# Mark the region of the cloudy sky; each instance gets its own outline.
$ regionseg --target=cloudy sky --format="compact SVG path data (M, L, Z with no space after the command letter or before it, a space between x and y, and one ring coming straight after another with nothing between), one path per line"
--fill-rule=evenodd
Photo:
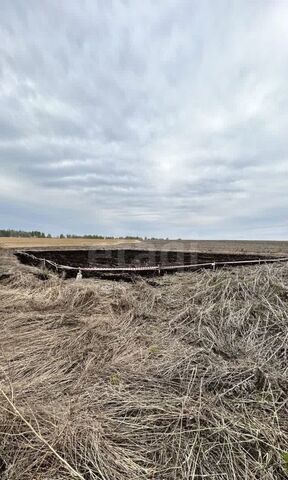
M286 239L288 233L288 0L40 0L0 0L0 228L38 229L53 233L97 233L117 235L129 234L178 238L215 238Z

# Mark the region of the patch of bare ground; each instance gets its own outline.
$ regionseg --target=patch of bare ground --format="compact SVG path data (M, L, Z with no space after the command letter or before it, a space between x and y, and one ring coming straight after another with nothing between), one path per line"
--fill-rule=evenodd
M256 240L258 241L240 240L152 240L148 240L142 242L135 246L135 248L171 250L207 252L216 253L246 253L280 255L287 256L288 254L288 241L264 241Z
M287 395L288 391L287 359L288 343L288 266L282 264L166 276L150 283L140 280L132 284L93 280L65 281L49 273L46 281L38 279L30 270L12 268L10 277L1 279L0 287L1 341L0 364L0 478L10 480L61 480L71 478L90 480L165 480L186 479L283 480L288 477L283 455L288 449Z

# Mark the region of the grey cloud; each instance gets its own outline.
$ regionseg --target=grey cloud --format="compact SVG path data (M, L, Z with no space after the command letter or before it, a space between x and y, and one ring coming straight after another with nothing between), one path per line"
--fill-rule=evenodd
M87 233L91 232L216 238L236 236L272 237L268 225L275 225L278 238L288 235L288 227L282 220L288 207L287 109L288 39L287 28L288 8L285 2L231 2L227 0L182 1L168 0L164 2L103 0L79 2L37 1L3 0L1 4L0 42L0 220L5 227L23 228L40 225L39 210L51 231L63 230ZM6 186L16 182L15 192ZM55 211L50 212L55 197ZM35 197L41 192L41 199Z
M5 120L0 118L0 142L1 140L2 139L7 140L18 138L21 136L21 129L16 126L13 122L12 120Z

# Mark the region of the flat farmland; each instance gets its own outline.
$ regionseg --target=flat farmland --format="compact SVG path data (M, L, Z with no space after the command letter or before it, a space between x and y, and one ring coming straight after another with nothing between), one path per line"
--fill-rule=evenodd
M0 248L9 249L42 249L76 249L105 247L114 248L134 248L154 250L170 250L189 251L235 253L244 253L267 254L288 256L288 241L270 241L228 240L150 240L106 239L86 239L80 238L76 239L40 238L30 238L0 237Z
M139 242L136 246L136 248L143 248L159 250L169 250L190 251L222 253L244 253L267 254L288 256L288 241L263 241L259 240L255 241L245 240L146 240L148 241Z
M73 239L43 238L33 238L11 237L0 237L0 248L10 249L27 248L64 248L85 248L103 246L117 246L123 244L127 244L127 240L123 239ZM129 244L133 244L139 242L139 240L129 240Z

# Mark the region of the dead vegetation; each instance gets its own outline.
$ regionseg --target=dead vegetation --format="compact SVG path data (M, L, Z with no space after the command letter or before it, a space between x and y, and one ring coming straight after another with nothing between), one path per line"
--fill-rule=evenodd
M126 244L128 240L124 239L94 239L74 238L70 239L64 238L57 238L15 237L0 237L0 248L6 249L31 248L74 248L102 246L109 246ZM139 243L139 240L130 239L129 241L132 245Z
M288 450L287 394L288 390L287 362L288 338L288 265L275 265L169 276L148 283L142 280L132 284L87 280L79 282L62 280L50 274L47 281L41 281L31 273L14 271L10 278L1 279L0 291L1 331L0 410L0 478L10 480L59 480L71 478L90 480L165 480L188 479L267 480L287 478L284 453Z

